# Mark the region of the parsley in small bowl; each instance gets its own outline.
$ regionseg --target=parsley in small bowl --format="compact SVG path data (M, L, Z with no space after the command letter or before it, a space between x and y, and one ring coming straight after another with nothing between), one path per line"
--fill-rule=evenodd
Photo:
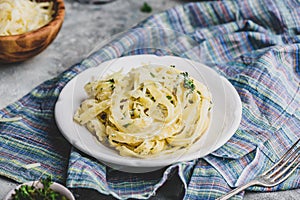
M5 200L75 200L74 196L72 194L67 188L60 184L51 181L51 177L47 177L47 178L39 180L40 181L34 181L25 183L18 186L14 189L10 191L4 199Z

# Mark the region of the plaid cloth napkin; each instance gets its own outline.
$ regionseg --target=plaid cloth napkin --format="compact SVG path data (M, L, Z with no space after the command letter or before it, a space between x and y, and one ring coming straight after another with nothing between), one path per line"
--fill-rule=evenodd
M52 175L55 181L66 183L69 188L89 188L104 194L109 194L119 199L135 198L144 199L152 197L166 184L176 177L183 186L182 199L214 199L229 191L231 188L245 183L272 165L300 136L300 13L300 2L296 0L242 0L240 1L220 1L187 3L148 18L137 26L116 37L106 45L100 47L82 62L74 65L57 77L41 84L24 97L0 111L0 115L5 117L22 116L18 122L0 123L0 175L22 182L39 178L42 173ZM243 106L243 114L241 124L232 138L223 146L206 157L196 160L178 163L154 172L142 174L134 174L117 171L106 166L89 156L70 146L57 129L54 118L53 109L60 91L68 81L87 68L94 67L105 60L135 54L173 55L191 59L208 65L230 81L239 93ZM273 191L300 188L300 168L288 180L272 188L250 187L251 191ZM25 169L25 165L38 162L42 164L39 168ZM242 199L242 193L232 199Z

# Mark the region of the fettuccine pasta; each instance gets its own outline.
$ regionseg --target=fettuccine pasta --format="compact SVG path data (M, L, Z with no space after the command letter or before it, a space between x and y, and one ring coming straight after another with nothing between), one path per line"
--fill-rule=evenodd
M86 126L89 131L96 135L99 141L107 143L112 147L119 151L120 155L143 158L172 153L181 149L188 148L200 138L206 130L209 124L210 118L210 111L212 104L211 95L207 87L203 84L191 78L187 72L182 72L176 69L175 66L166 67L149 65L145 65L131 70L128 74L122 74L122 72L116 72L100 80L94 80L86 84L84 89L90 98L83 101L74 116L74 120L81 125Z

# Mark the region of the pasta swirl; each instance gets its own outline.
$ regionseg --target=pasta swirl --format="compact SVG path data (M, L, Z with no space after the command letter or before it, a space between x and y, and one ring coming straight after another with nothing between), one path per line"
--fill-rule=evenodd
M147 65L130 70L128 74L124 75L120 72L113 73L104 79L91 81L85 85L85 90L90 98L84 100L74 115L74 120L78 123L87 127L89 131L96 135L99 141L106 142L119 151L120 155L144 158L151 157L163 154L172 153L180 149L187 148L197 141L207 129L210 119L210 109L212 105L211 95L206 86L190 77L187 72L182 72L174 68L174 66L169 67Z

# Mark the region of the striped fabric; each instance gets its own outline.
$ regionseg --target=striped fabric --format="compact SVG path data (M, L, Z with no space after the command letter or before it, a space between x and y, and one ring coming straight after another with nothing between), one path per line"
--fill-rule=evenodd
M239 1L216 1L187 3L148 18L137 26L114 38L106 45L100 48L82 62L71 67L59 76L40 85L23 98L1 110L0 114L6 117L18 115L22 117L21 121L10 123L0 123L0 174L20 182L37 179L42 173L52 175L56 181L65 183L71 188L91 188L103 194L109 194L119 199L136 198L141 199L154 198L160 189L173 177L178 177L181 181L183 189L183 199L214 199L227 192L233 187L247 182L252 178L271 166L300 136L300 2L296 0L241 0ZM105 60L133 54L173 55L187 58L204 63L229 80L239 93L243 106L243 116L239 128L231 139L223 146L211 154L201 159L179 163L151 173L135 174L120 172L110 168L70 146L60 134L54 122L53 109L59 93L66 83L76 75L87 68L96 66ZM300 188L300 168L288 180L272 188L250 187L251 191L273 191ZM25 170L24 165L39 161L43 165L39 168ZM242 193L231 199L242 199Z

